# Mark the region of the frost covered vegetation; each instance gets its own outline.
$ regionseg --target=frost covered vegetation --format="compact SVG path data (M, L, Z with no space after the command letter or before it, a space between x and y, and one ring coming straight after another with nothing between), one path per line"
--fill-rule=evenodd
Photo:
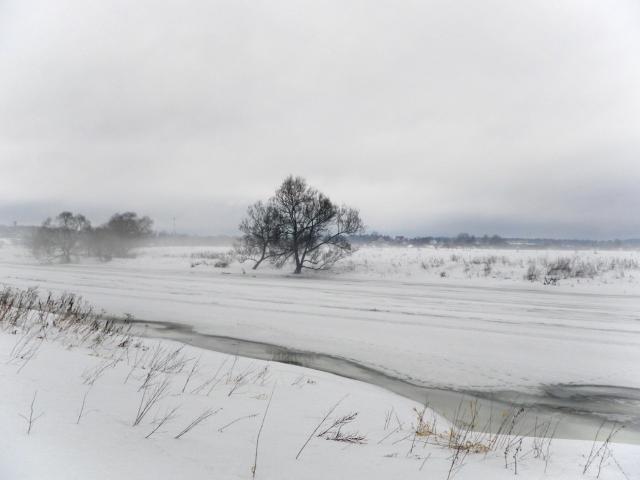
M525 430L520 420L528 413L520 408L497 413L503 419L497 432L483 434L473 402L461 402L454 418L446 420L430 409L428 403L421 405L361 383L293 366L246 359L202 350L168 341L141 340L126 322L114 322L95 312L92 307L74 295L40 295L34 290L3 289L0 293L0 386L2 390L0 414L4 434L0 442L0 471L2 478L47 479L88 478L192 479L207 478L371 478L499 479L504 478L578 478L627 479L638 473L638 446L615 443L616 428L603 427L592 441L571 441L555 438L556 422L543 422Z
M492 280L555 286L560 285L633 285L640 282L640 252L632 250L578 250L574 251L558 250L537 250L457 248L424 248L361 246L351 256L336 263L330 275L351 276L375 276L383 278L408 277L416 279L478 281ZM191 258L190 267L212 267L236 271L243 268L246 258L235 249L220 247L208 249L193 248L188 250L177 248L167 255L176 257L187 256Z
M539 265L534 261L529 262L525 279L531 281L536 281L543 280L545 284L557 284L558 280L573 279L593 279L610 275L616 278L623 278L629 273L634 273L640 270L640 264L637 258L622 258L618 257L608 258L598 258L584 259L577 255L572 257L559 257L554 260L541 259Z
M344 261L338 270L342 273L368 273L383 276L404 276L458 279L463 280L486 279L533 282L551 285L584 283L588 284L601 283L635 283L640 280L640 255L639 251L605 250L601 251L585 250L568 251L564 250L544 250L435 248L431 247L414 248L400 247L362 247L353 257Z

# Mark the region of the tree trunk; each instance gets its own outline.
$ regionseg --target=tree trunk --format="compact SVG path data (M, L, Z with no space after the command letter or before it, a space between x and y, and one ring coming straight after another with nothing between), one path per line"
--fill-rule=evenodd
M258 259L252 268L253 270L257 270L257 269L259 266L264 260L266 256L266 246L264 246L262 250L261 256L259 260Z
M294 258L296 266L294 273L296 274L300 274L302 270L302 268L303 262L301 261L297 247L297 241L294 246L295 250L294 251Z

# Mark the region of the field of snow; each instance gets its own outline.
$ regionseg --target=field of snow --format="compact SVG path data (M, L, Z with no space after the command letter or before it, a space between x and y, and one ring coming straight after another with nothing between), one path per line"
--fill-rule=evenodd
M487 392L534 398L542 392L570 403L579 391L606 410L629 412L640 407L640 276L638 252L363 248L330 272L309 272L299 277L267 267L254 272L248 264L240 264L223 248L142 248L134 258L103 263L91 261L62 265L37 263L24 248L5 242L0 249L0 273L3 286L78 294L109 315L131 315L137 319L183 325L193 335L224 336L330 355L413 384L467 392ZM0 442L0 479L73 478L252 478L256 437L263 419L256 478L447 478L457 450L446 443L450 424L430 408L425 411L429 429L418 420L421 404L375 386L301 367L238 357L192 347L179 350L186 362L179 371L163 372L168 384L162 398L134 428L136 413L152 390L144 387L155 350L177 351L182 345L168 340L134 339L123 348L115 339L90 344L62 336L42 342L31 357L19 329L4 328L0 336L0 388L3 392L0 418L5 434ZM541 454L541 441L518 437L505 456L504 447L485 450L492 436L483 433L476 453L467 453L452 473L460 479L512 478L517 467L519 478L582 478L599 420L595 420L572 441L560 426L549 455ZM613 445L600 467L599 459L589 468L585 477L622 479L640 476L637 424L615 437L627 443ZM357 418L340 432L364 436L363 443L331 441L314 436L298 461L295 454L334 403L348 395L326 422L357 412ZM566 265L566 274L552 285L544 284L549 268L557 264ZM214 413L179 439L173 438L200 414ZM174 406L177 414L149 438L145 438ZM27 433L30 405L35 395L34 416L42 414ZM532 281L524 279L532 264L539 274ZM538 435L529 422L520 435ZM494 415L504 419L514 412L500 409ZM621 414L619 420L636 422L638 417Z
M611 385L640 389L640 270L607 271L603 278L562 280L555 286L526 281L522 277L531 258L551 260L567 252L388 249L364 248L337 268L337 273L295 275L266 268L253 272L247 264L232 263L226 268L215 268L214 249L182 248L151 248L140 251L137 258L98 263L43 265L32 259L27 251L17 247L6 246L0 250L1 281L7 285L77 293L112 315L130 314L139 319L182 323L192 326L197 332L247 339L350 358L393 375L434 386L463 389L535 391L540 385L568 384ZM452 256L471 259L493 255L510 259L508 264L497 261L490 276L465 275L463 262L450 260ZM640 261L638 252L581 252L574 254L587 259L626 259L631 266ZM434 258L447 260L435 270L450 272L445 278L420 264Z
M485 284L489 281L513 285L528 286L544 283L545 278L556 278L556 283L562 286L597 292L609 291L623 293L640 292L640 251L556 250L504 249L460 248L364 247L340 264L337 270L341 273L367 277L425 280L440 280L447 279L458 282Z
M26 310L14 317L4 294L0 306L0 418L4 430L0 440L0 479L100 479L127 478L160 480L181 478L270 479L362 478L371 479L405 478L474 479L540 478L563 479L598 478L613 480L635 478L640 471L640 446L603 443L608 433L603 431L598 442L557 439L540 424L537 439L527 438L508 412L495 412L504 417L507 432L497 436L471 433L464 429L454 429L435 413L421 405L368 384L294 366L235 357L166 341L140 340L122 331L106 332L94 324L92 319L69 313L69 301L54 308L55 298L36 310Z

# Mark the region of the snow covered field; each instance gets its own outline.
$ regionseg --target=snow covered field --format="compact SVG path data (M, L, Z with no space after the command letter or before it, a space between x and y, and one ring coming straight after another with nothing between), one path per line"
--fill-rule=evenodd
M227 248L146 248L132 259L59 265L39 264L21 247L6 243L0 250L1 282L7 286L78 294L110 315L129 315L152 322L171 322L193 328L193 332L255 341L340 357L413 384L469 392L501 392L531 398L550 392L585 391L598 402L633 410L639 406L640 372L640 290L637 252L572 252L388 248L363 248L331 273L309 273L301 277L268 268L256 272L226 256ZM181 345L172 341L135 340L124 349L114 340L97 346L62 337L56 341L45 341L27 363L15 353L21 333L5 329L0 335L0 387L4 393L0 413L6 431L0 455L0 478L251 478L256 438L270 396L275 393L263 428L256 478L447 478L456 450L442 444L451 425L431 408L424 413L436 436L416 435L421 404L368 384L301 367L248 359L190 347L180 351L187 361L179 372L167 372L167 392L136 427L132 426L145 391L143 386L155 350L176 351ZM505 460L504 448L466 455L454 478L512 478L518 457L518 478L553 478L582 478L598 422L592 422L581 440L554 439L550 460L535 452L533 439L524 439L520 451L514 443ZM637 478L640 472L636 427L615 437L631 444L615 444L604 462L600 478ZM344 430L364 435L366 443L335 442L314 436L298 461L295 454L334 403L348 394L326 424L356 411L359 414ZM543 275L534 282L523 279L532 263L542 271L561 257L569 257L572 265L592 264L593 277L561 278L556 285L543 285ZM216 413L178 439L173 438L190 422L209 410ZM36 391L35 416L43 413L27 436L29 406ZM164 414L179 405L175 417L146 440ZM496 416L508 416L517 410L498 409ZM621 391L620 398L611 397L612 386ZM483 434L481 443L491 443L491 434ZM595 463L586 476L597 476Z
M0 307L0 380L1 398L0 479L98 479L131 478L141 479L210 478L241 479L257 478L284 479L365 478L369 479L420 478L498 479L503 478L590 478L615 479L636 478L640 470L640 451L637 445L605 444L606 430L597 442L554 439L551 430L539 425L538 439L525 437L514 412L495 412L506 420L502 435L474 434L468 429L451 429L451 424L426 407L370 385L295 366L246 359L188 347L169 341L140 340L122 331L106 332L87 317L70 312L68 299L58 307L54 298L46 307L13 316L4 295ZM461 418L473 411L471 404Z
M141 249L136 258L62 265L38 264L23 247L6 243L0 250L0 268L3 284L24 287L39 286L42 290L69 291L79 294L114 316L128 313L139 319L179 323L193 327L196 332L252 340L348 358L385 373L423 385L470 391L506 391L537 395L548 388L566 384L625 387L635 398L639 384L640 337L640 253L631 251L558 251L408 248L364 248L329 272L309 272L301 277L290 275L288 270L261 269L256 272L224 255L228 248L164 247ZM556 272L557 285L543 285L548 270L566 258L568 279ZM524 279L531 267L539 273L534 281Z
M600 293L607 291L625 293L640 292L640 251L592 250L561 250L461 248L364 247L340 264L339 270L344 273L350 273L360 276L422 280L437 280L448 279L467 283L495 281L499 284L505 281L510 284L529 286L544 283L545 278L557 277L557 283L562 286Z
M567 279L554 286L523 280L529 258L553 260L566 252L387 249L362 249L338 269L338 273L308 274L300 277L268 269L253 271L248 266L232 262L226 269L212 266L218 259L199 258L214 249L192 248L151 248L141 251L136 259L65 265L40 265L19 247L6 246L0 250L2 282L7 285L77 293L112 315L130 314L139 319L182 323L192 326L197 332L247 339L346 357L396 376L433 386L462 389L535 391L542 385L566 384L613 385L640 389L640 270L609 271L593 279ZM471 258L493 255L510 259L508 266L498 261L491 276L468 275L462 262L448 260L435 271L449 271L445 278L420 264L434 258L450 259L452 255ZM625 259L632 265L640 261L639 252L580 252L575 255L589 259Z

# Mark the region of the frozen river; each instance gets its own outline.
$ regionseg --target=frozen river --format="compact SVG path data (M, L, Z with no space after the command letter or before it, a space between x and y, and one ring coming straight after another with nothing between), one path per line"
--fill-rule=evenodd
M513 285L503 281L466 282L460 281L427 282L409 279L352 276L295 276L266 271L254 276L237 269L226 272L193 269L174 258L154 262L152 257L101 264L41 265L5 257L0 264L4 284L77 293L112 315L130 314L139 319L186 326L189 337L230 338L348 361L384 377L435 391L455 391L514 404L535 404L566 411L583 411L640 426L640 296L633 293L599 293L568 287ZM238 354L250 355L239 347ZM323 369L300 360L304 365ZM423 395L415 391L407 396Z

